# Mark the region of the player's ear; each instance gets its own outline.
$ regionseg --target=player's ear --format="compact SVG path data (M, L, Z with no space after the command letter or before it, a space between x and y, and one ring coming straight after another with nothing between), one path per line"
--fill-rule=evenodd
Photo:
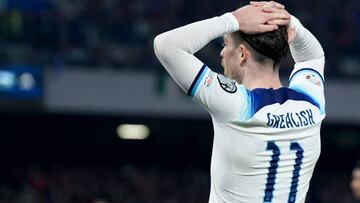
M240 64L241 64L245 63L248 59L249 58L249 54L250 54L248 49L245 45L241 44L238 47L239 56L240 60Z

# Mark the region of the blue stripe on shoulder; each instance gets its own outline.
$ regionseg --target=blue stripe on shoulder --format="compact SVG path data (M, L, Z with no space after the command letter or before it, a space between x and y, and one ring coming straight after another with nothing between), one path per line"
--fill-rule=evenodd
M202 79L205 76L206 70L209 68L204 64L196 76L187 93L187 95L192 97L194 96L197 89Z
M325 81L321 74L317 71L315 69L309 68L303 68L298 70L293 74L292 75L289 80L290 82L294 77L294 76L300 72L305 71L311 71L318 75L321 79L324 84L325 82Z
M275 90L271 88L269 89L260 88L252 90L253 91L248 90L248 96L250 97L251 103L251 117L256 114L259 110L266 106L278 103L282 104L289 100L302 101L306 101L312 104L320 109L320 105L316 102L310 97L303 93L284 87Z

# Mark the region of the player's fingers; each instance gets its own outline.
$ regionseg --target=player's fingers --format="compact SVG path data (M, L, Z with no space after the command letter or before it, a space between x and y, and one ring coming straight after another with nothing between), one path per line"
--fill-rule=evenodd
M274 7L263 7L260 9L264 12L269 13L274 13L276 12L290 14L284 9L282 9Z
M279 3L272 1L268 2L264 1L255 2L257 1L250 1L250 5L252 5L258 7L272 7L280 9L284 9L285 7L285 6Z
M281 10L277 8L273 7L263 7L260 9L264 12L269 13L281 12Z
M284 10L282 11L278 12L280 11L270 12L266 13L265 18L266 16L266 21L274 20L279 19L286 20L291 18L289 17L291 17L289 13L288 13Z
M281 4L274 1L271 1L270 4L271 6L276 8L283 9L285 8L285 6Z
M264 1L250 1L250 5L256 6L257 7L261 7L265 5L267 3Z
M278 26L277 25L261 24L259 27L259 32L270 32L278 29Z
M290 22L290 18L288 19L281 19L271 20L267 22L267 24L272 25L285 26L289 24Z

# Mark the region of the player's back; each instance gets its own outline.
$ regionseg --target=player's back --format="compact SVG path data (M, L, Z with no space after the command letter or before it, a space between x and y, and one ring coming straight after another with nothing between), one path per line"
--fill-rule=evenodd
M271 89L247 89L243 86L255 81L247 80L247 84L242 78L233 78L244 85L239 84L233 80L217 74L211 70L192 54L204 47L207 43L216 38L239 30L238 20L232 13L227 13L221 16L196 22L167 32L157 36L154 42L155 53L168 72L182 88L211 114L215 131L211 169L211 182L210 203L226 202L237 203L300 203L304 202L305 197L316 161L320 152L320 126L325 114L324 83L323 75L325 60L323 49L317 39L292 15L289 27L293 29L293 39L289 40L290 51L295 62L295 66L291 75L289 88ZM260 87L272 87L274 86L256 81ZM236 70L244 72L244 66Z
M295 88L261 89L247 90L243 85L237 85L237 91L233 94L234 102L232 106L234 110L238 109L238 116L234 116L226 122L220 121L213 116L214 130L214 142L211 169L211 189L210 202L282 202L299 203L304 202L314 168L320 153L320 126L324 116L323 106L320 102Z

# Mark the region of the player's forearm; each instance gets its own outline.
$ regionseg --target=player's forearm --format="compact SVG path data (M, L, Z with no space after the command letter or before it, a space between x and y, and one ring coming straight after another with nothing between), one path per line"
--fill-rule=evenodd
M290 26L294 26L296 31L296 36L294 40L290 43L290 49L292 56L294 59L296 63L298 63L312 60L321 59L324 57L324 52L319 42L312 33L303 26L298 19L293 16L291 18L291 22Z
M227 13L219 17L216 17L204 20L189 24L184 26L164 33L159 35L155 39L155 47L160 54L163 50L166 54L168 49L180 49L189 53L193 54L199 50L212 40L218 37L222 36L226 33L233 32L238 30L238 23L235 17L231 13Z
M238 23L235 17L230 12L221 16L196 22L161 34L156 37L154 41L154 47L155 53L161 63L185 91L187 91L202 66L202 62L192 55L199 50L212 40L225 34L231 32L238 30Z

